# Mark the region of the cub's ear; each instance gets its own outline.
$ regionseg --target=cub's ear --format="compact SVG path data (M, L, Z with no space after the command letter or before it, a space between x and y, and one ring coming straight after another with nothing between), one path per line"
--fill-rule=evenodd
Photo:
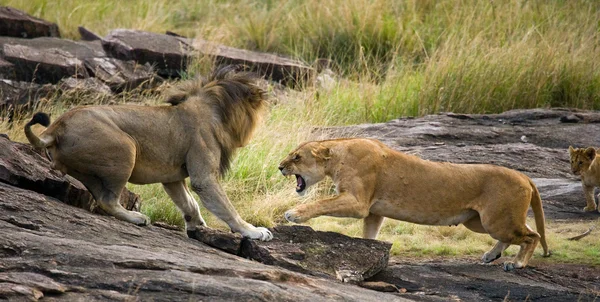
M594 160L596 156L596 149L592 147L588 147L585 151L585 155L591 160Z
M324 160L329 160L331 157L331 152L329 148L325 147L320 145L321 146L316 147L311 150L311 154L316 158L318 158Z
M571 146L569 146L568 150L570 155L572 155L575 151L575 149Z

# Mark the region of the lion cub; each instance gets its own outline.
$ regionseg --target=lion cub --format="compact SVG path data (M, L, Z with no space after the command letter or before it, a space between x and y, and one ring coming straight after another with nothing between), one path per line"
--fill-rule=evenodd
M364 219L363 237L372 239L376 237L384 217L426 225L463 225L474 232L486 233L498 241L496 245L482 257L484 262L490 262L500 257L503 251L513 244L521 247L514 260L503 263L505 270L525 267L539 242L543 246L545 256L549 255L545 237L544 214L538 190L526 175L513 170L497 166L481 164L456 164L423 160L415 156L393 150L376 139L335 139L304 143L290 153L280 164L279 168L283 175L294 175L297 181L296 191L302 194L311 186L330 176L337 187L337 196L298 206L286 212L285 217L288 221L300 223L319 216L351 217ZM527 211L531 207L533 211L537 232L532 230L526 223Z
M600 162L595 148L591 147L585 148L579 148L575 149L570 145L569 150L571 169L574 175L580 175L587 204L583 211L585 212L597 210L597 205L594 199L594 187L600 187Z

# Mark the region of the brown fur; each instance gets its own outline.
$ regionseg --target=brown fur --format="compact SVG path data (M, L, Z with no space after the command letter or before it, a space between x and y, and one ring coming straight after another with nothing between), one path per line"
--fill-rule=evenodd
M594 196L594 188L600 186L600 160L595 148L591 147L585 148L579 148L575 149L570 145L569 150L571 169L575 175L580 175L586 201L586 205L583 209L584 212L591 211L596 211L598 208Z
M364 219L363 237L375 239L384 217L428 225L457 225L461 223L472 231L489 234L498 241L495 247L483 256L484 262L490 262L500 257L502 252L511 244L521 245L521 249L514 261L505 263L505 270L526 266L538 242L542 244L545 255L549 255L544 232L544 216L540 197L536 187L528 177L516 171L492 165L473 165L432 162L393 150L377 140L367 139L338 139L304 143L289 154L280 164L280 169L284 175L300 175L307 188L328 176L335 182L338 196L298 206L286 212L285 217L290 221L299 223L322 215L360 218ZM529 206L533 209L538 233L530 229L525 223ZM302 194L305 190L299 185Z
M248 142L265 107L264 92L252 83L253 79L249 74L233 72L227 68L218 71L208 80L187 81L176 87L169 95L166 101L173 106L100 106L78 107L64 114L38 137L30 129L36 119L25 126L25 132L31 144L38 148L46 148L53 160L54 167L80 180L90 191L103 209L119 219L142 225L149 223L148 217L139 213L124 210L118 202L120 192L127 182L139 184L163 183L165 189L184 215L188 235L193 236L198 227L204 225L198 206L185 184L185 180L189 175L192 187L208 210L226 222L233 230L247 237L268 240L273 237L268 230L250 225L240 217L226 196L218 181L228 168L234 151Z

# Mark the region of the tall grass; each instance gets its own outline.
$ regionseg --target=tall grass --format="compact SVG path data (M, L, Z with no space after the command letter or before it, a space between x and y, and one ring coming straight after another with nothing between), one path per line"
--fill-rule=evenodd
M488 1L470 0L300 0L284 1L260 0L247 1L193 0L168 1L66 0L0 0L0 4L22 9L31 14L57 23L64 38L78 39L77 26L81 25L103 36L114 28L130 28L156 32L172 31L191 37L196 37L253 50L278 53L312 64L317 58L328 58L340 78L329 88L309 87L302 91L273 92L269 114L250 145L240 150L223 182L226 192L243 217L252 223L269 226L284 222L281 214L296 203L309 201L330 193L331 183L324 183L300 200L293 191L294 181L278 175L277 164L296 145L310 138L312 127L387 121L402 116L415 116L446 111L470 113L493 113L511 109L555 106L600 109L600 2L580 0L561 1L529 0ZM429 227L387 220L379 238L394 241L394 253L408 256L465 254L478 256L494 244L489 237L475 234L463 228ZM156 220L183 225L180 214L159 185L137 186L131 188L144 198L142 210ZM557 247L560 260L598 262L583 255L597 255L598 237L589 236L579 242L565 242L562 235L551 235L551 244ZM309 223L317 229L338 231L351 235L360 234L360 222L350 219L318 218ZM57 96L46 101L46 107L55 117L77 103L74 97ZM21 121L12 126L0 121L0 132L6 132L14 139L24 141ZM224 228L224 224L203 209L208 225ZM208 70L210 64L201 62L190 71L191 75ZM580 222L569 229L573 232L586 228ZM551 231L563 232L561 225L551 223ZM133 95L121 95L116 102L127 102ZM156 104L160 99L149 96L144 103ZM105 102L81 97L88 102ZM560 252L569 249L574 253Z

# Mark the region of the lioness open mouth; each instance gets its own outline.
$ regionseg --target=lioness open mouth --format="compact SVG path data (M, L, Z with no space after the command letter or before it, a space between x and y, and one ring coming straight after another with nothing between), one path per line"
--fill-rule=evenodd
M306 187L306 183L304 179L300 175L296 174L295 175L297 179L297 183L296 192L302 192Z

